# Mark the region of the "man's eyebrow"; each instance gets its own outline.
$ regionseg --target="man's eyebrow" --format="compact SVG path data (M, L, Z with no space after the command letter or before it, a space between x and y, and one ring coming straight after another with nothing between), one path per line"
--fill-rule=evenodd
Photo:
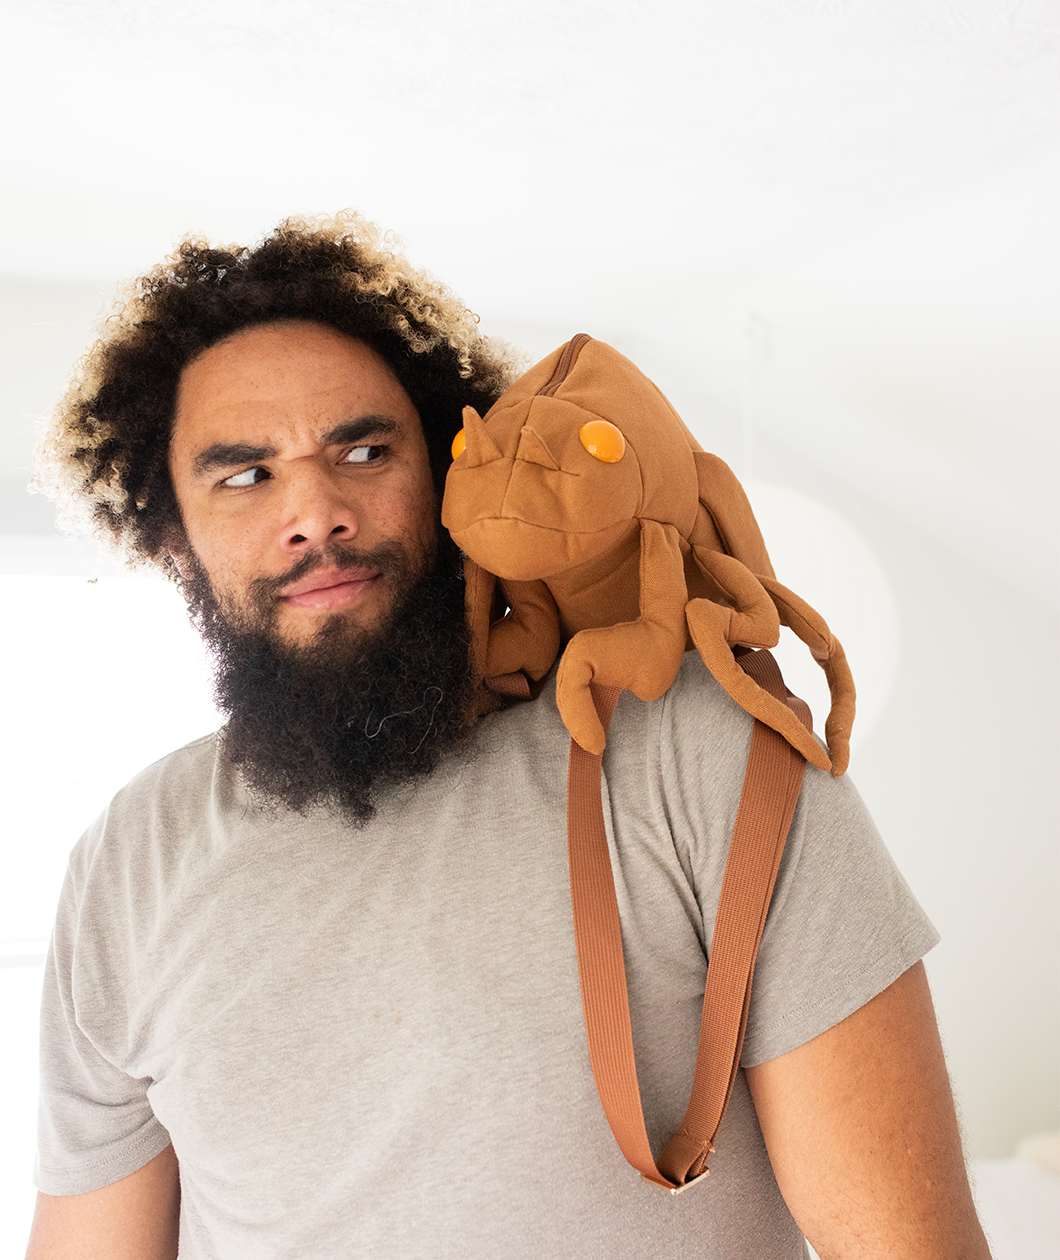
M394 420L385 416L372 414L342 423L323 434L320 440L322 445L327 446L359 442L368 437L380 435L391 435L399 432L399 427Z
M269 446L257 446L244 443L215 443L198 454L193 463L194 473L201 475L240 465L251 464L275 457L278 453L276 448ZM399 427L394 420L385 416L372 414L341 423L325 433L320 438L321 445L326 446L358 442L377 435L389 435L398 432Z
M276 448L265 446L254 446L243 443L234 443L230 444L216 443L201 451L195 458L193 465L194 470L198 475L244 464L250 464L274 457L277 453Z

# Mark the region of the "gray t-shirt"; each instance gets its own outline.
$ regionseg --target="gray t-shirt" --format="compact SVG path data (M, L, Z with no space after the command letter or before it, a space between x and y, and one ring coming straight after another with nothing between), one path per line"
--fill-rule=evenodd
M708 1257L766 1260L803 1256L803 1241L778 1194L742 1072L705 1181L676 1199L640 1180L617 1151L596 1096L585 1040L568 890L565 805L568 738L549 695L482 720L471 748L448 758L430 778L391 793L363 831L322 810L302 816L257 806L209 736L154 764L124 789L73 851L45 974L39 1188L54 1195L90 1191L133 1172L172 1140L181 1165L181 1257L395 1258ZM623 694L605 752L605 791L647 1128L656 1150L681 1120L690 1086L715 909L749 747L751 724L690 653L671 692L650 705ZM745 1067L785 1053L838 1022L894 980L938 939L891 862L851 784L808 768L759 956L743 1060Z

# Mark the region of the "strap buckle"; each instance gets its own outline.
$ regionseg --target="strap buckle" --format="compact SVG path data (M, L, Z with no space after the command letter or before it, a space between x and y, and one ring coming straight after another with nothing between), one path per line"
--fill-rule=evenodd
M642 1174L642 1180L653 1186L674 1196L680 1195L709 1176L710 1172L709 1168L679 1186L664 1185Z

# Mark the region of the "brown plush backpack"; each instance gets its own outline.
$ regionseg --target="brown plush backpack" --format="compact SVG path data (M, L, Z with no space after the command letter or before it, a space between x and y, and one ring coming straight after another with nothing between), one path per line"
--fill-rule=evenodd
M818 613L777 581L753 513L736 478L720 459L702 450L658 388L616 350L581 333L521 377L483 417L467 406L446 485L441 520L463 552L474 664L483 685L482 711L499 704L496 695L527 697L559 659L556 702L572 738L567 807L572 899L590 1057L603 1107L624 1155L646 1178L676 1193L702 1175L737 1072L757 948L806 761L838 775L847 767L855 691L843 651ZM622 688L645 700L657 699L672 685L684 652L695 647L722 688L757 721L711 946L699 1050L690 1103L684 1121L656 1163L646 1137L635 1070L618 914L602 813L600 767L611 713ZM777 643L782 623L806 643L828 679L833 704L825 728L830 754L813 739L807 707L788 693L768 649Z

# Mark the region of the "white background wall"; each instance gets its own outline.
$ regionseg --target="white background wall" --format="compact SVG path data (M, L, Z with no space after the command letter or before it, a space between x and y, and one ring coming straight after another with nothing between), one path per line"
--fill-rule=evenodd
M313 3L7 0L0 15L13 49L0 90L6 118L0 241L0 568L66 570L77 591L58 601L5 585L7 801L20 800L25 823L4 833L6 941L44 938L62 855L119 780L156 750L134 733L168 707L161 643L137 666L126 636L163 634L136 620L132 585L117 621L87 584L96 561L55 557L46 506L22 493L36 424L50 408L112 282L157 260L185 230L251 241L286 213L356 206L402 234L413 257L446 278L494 331L539 356L582 328L618 346L659 382L703 442L757 484L764 511L796 513L771 537L781 578L820 605L850 649L870 720L851 767L909 881L945 936L928 964L971 1151L1005 1155L1023 1134L1057 1127L1057 462L1060 308L1060 11L1053 3L927 2L589 3L585 0ZM97 635L122 646L118 665L102 667ZM99 736L105 712L125 735ZM43 787L25 766L53 770Z

